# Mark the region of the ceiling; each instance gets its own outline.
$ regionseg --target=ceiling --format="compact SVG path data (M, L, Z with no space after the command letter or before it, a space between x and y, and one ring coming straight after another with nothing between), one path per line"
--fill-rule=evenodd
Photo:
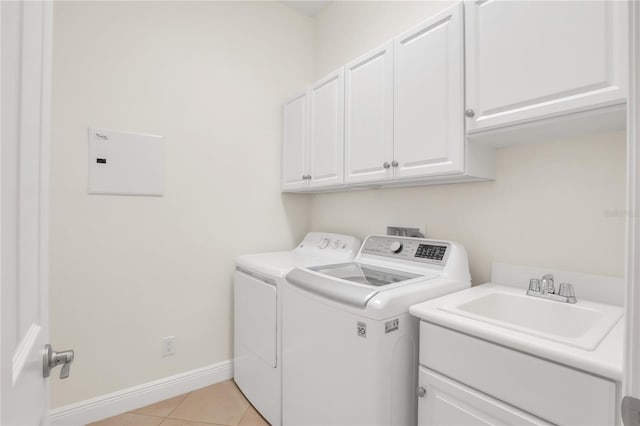
M300 1L283 1L282 3L294 9L300 13L310 17L314 17L332 1L322 1L310 0L308 1L302 0Z

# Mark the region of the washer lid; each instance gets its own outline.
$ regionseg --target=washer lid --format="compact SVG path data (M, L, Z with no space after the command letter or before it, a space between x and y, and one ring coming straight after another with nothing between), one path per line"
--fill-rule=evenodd
M434 274L419 275L402 271L387 269L372 265L354 262L325 266L313 268L293 268L286 276L287 281L292 285L306 291L334 301L364 309L371 298L379 294L390 292L397 288L416 283L425 283L438 276Z
M376 287L380 287L420 277L421 275L411 273L403 271L392 270L370 265L357 262L352 262L335 265L321 266L308 268L315 272L348 281Z

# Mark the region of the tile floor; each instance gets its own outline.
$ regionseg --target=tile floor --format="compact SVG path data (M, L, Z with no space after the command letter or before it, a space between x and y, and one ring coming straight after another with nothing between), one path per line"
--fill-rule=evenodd
M234 426L262 426L269 425L248 402L232 380L229 380L160 402L123 414L92 423L88 426L158 426L209 426L213 425Z

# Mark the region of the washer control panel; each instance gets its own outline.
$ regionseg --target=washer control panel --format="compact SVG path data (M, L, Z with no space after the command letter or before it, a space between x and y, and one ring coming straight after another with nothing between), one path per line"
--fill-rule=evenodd
M437 265L445 265L447 260L450 249L449 243L419 238L406 238L394 236L371 236L366 240L361 252L365 254L373 255Z

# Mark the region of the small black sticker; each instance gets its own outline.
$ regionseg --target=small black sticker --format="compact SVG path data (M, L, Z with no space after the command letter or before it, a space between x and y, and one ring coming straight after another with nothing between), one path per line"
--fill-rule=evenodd
M105 158L98 158L97 157L96 162L100 164L105 164L107 163L107 159Z

